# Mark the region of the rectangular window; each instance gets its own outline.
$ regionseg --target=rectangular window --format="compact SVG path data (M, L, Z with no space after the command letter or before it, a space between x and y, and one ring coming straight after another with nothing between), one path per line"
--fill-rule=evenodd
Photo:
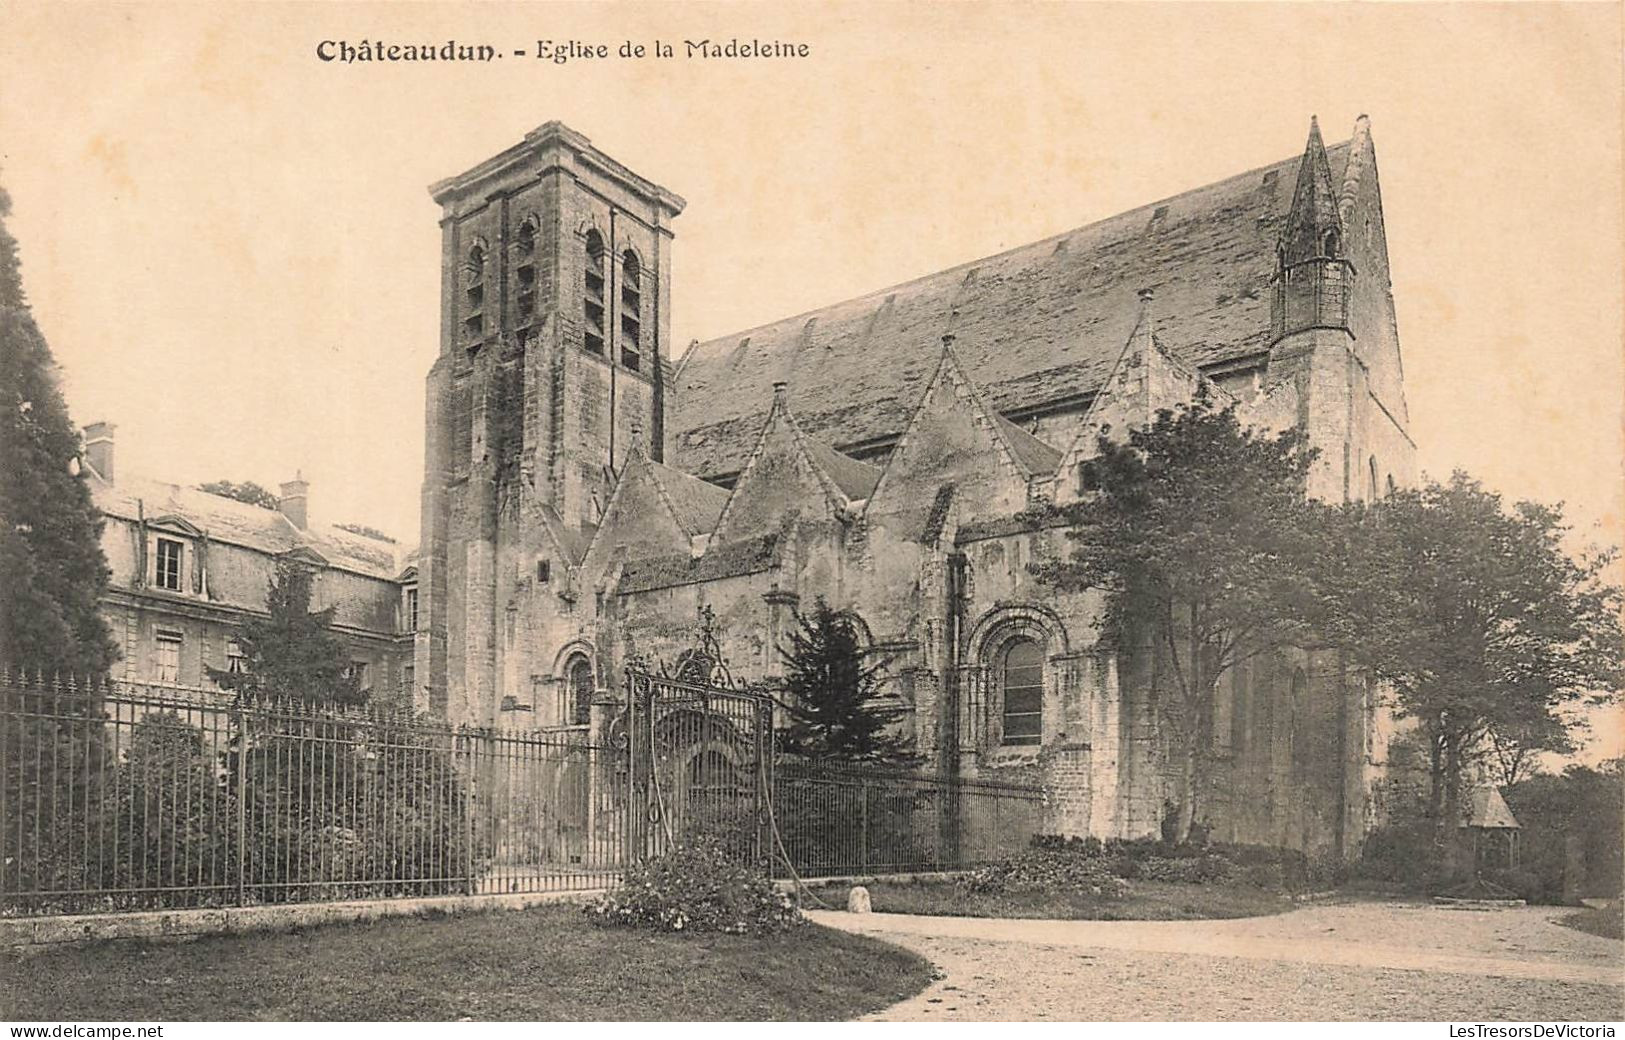
M177 592L181 590L181 582L183 543L159 537L156 543L155 585L159 588Z
M363 661L352 661L348 671L349 676L355 680L357 689L365 691L369 689L368 664Z
M1078 467L1079 491L1083 494L1088 494L1100 491L1100 479L1098 463L1092 460L1081 463Z
M405 593L406 632L415 632L418 628L418 589L410 586Z
M403 665L401 683L401 692L405 697L410 698L415 694L415 664L408 662Z
M550 581L550 560L546 559L540 559L537 564L537 582L544 585Z
M240 645L236 639L229 639L226 645L226 671L230 674L242 674L246 669L246 658Z
M183 637L180 632L161 630L156 633L155 642L155 659L154 678L159 682L180 683L181 653Z

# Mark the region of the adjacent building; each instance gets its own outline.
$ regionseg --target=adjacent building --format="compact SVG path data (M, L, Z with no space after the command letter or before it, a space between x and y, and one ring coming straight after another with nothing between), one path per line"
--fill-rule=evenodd
M294 559L313 569L313 609L334 608L334 630L348 645L352 671L375 698L411 698L417 595L412 554L392 542L310 519L310 485L299 477L280 486L279 509L270 509L188 487L119 473L116 463L114 426L99 422L84 429L85 467L95 503L106 519L101 543L112 574L103 609L121 652L113 676L133 681L194 687L211 685L207 668L232 671L244 661L234 637L244 620L266 614L266 592L279 560Z

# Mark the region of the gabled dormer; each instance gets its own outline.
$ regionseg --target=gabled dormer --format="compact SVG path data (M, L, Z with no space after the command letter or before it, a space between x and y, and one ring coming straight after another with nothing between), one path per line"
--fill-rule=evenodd
M1190 401L1204 381L1197 370L1172 356L1158 335L1153 292L1150 288L1138 290L1139 304L1136 323L1110 373L1095 395L1074 439L1063 454L1054 483L1054 502L1062 505L1092 495L1099 487L1094 465L1102 435L1118 441L1126 438L1130 429L1145 427L1155 421L1158 412ZM1230 403L1232 397L1212 383L1206 384L1221 403Z
M146 567L145 580L147 587L161 591L182 594L199 593L203 591L200 551L205 535L201 529L180 515L168 514L149 519L145 526L147 543L145 547Z
M1356 270L1348 257L1338 195L1317 121L1312 117L1309 135L1299 169L1291 209L1277 241L1276 269L1272 283L1272 343L1294 333L1316 328L1347 329L1349 325L1349 299Z
M599 525L586 549L581 567L582 582L590 584L628 558L690 552L713 531L729 492L652 460L638 443L633 445L617 478Z
M846 516L871 495L880 470L843 454L803 434L787 401L787 384L781 381L774 384L774 399L757 441L726 502L711 541L722 542L757 536L777 531L788 514L796 513L807 519L830 520Z
M1004 418L984 400L954 351L952 334L944 336L941 358L909 422L890 455L864 512L876 524L893 526L900 538L921 539L939 488L952 484L966 519L1012 515L1027 509L1033 484L1050 480L1060 459L1060 452Z

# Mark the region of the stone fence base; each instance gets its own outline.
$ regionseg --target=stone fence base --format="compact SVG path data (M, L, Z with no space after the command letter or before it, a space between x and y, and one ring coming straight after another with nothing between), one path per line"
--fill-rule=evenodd
M599 895L602 889L535 893L450 896L263 905L259 906L12 918L0 918L0 949L20 953L34 952L68 943L116 939L187 939L208 935L283 931L322 925L366 922L389 917L443 915L519 909L552 903L584 902Z

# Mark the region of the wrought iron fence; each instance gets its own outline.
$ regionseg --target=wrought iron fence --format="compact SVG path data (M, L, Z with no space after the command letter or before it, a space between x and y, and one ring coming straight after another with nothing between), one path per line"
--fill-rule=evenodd
M766 802L770 795L773 757L771 700L750 689L711 681L709 675L687 677L631 671L627 675L628 711L625 717L633 781L630 794L634 804L648 804L647 823L629 831L628 857L636 860L662 853L676 843L702 836L721 841L730 857L743 864L763 864L771 853Z
M775 773L772 805L776 824L790 865L803 877L899 873L962 869L987 863L1025 847L1041 825L1045 791L1039 787L819 763L779 763Z
M598 886L620 867L624 828L624 759L588 742L585 731L529 734L462 728L391 712L318 707L291 701L245 700L207 690L125 683L80 687L0 676L0 913L86 912L465 893L522 892Z
M244 698L212 690L123 682L79 686L0 675L0 914L99 912L451 894L496 894L607 887L625 866L702 833L721 835L740 862L788 864L802 877L971 867L1024 847L1040 821L1040 788L820 764L774 763L771 703L758 693L702 675L629 673L624 713L593 725L524 732L463 727L401 713Z

